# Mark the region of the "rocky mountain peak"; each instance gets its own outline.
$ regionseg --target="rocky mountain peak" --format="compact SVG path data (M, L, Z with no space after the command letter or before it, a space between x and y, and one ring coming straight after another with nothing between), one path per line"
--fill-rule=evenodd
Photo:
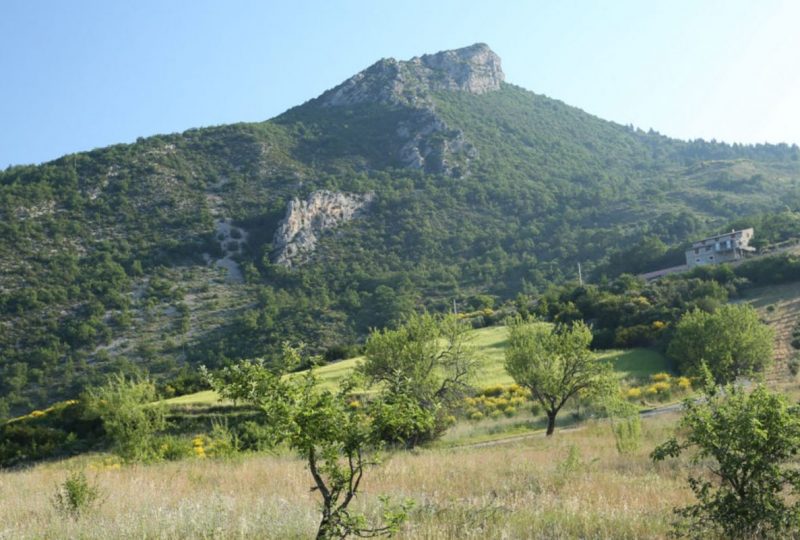
M338 106L365 103L387 103L417 106L423 105L428 101L427 96L431 91L461 91L477 94L498 90L504 79L500 58L485 44L480 43L463 48L415 57L407 61L399 61L391 58L381 60L321 96L322 103L327 106Z
M480 94L500 89L500 85L504 80L500 57L489 48L487 44L479 43L471 46L459 49L441 52L412 59L409 64L417 64L429 70L428 76L430 85L433 90L458 90L476 94Z

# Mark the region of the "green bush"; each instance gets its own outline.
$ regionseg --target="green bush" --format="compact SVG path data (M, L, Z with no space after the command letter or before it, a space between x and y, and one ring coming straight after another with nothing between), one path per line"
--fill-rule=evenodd
M641 446L641 421L639 415L633 415L622 418L618 418L612 419L612 430L615 440L616 448L620 454L631 454L637 451Z
M97 486L89 482L85 474L81 471L77 471L69 474L67 478L57 487L52 499L53 506L59 514L77 520L83 515L94 509L101 501L101 492Z
M159 458L156 435L166 427L166 408L157 402L158 398L154 385L150 380L137 378L128 379L123 375L116 375L109 378L104 386L87 389L85 396L88 414L101 420L104 429L114 452L127 461L143 461Z

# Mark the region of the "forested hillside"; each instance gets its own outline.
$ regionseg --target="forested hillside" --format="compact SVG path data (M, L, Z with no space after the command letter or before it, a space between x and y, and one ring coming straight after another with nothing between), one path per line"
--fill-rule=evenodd
M682 243L750 215L782 211L790 222L800 206L800 149L783 145L738 146L702 141L680 141L602 120L560 102L506 83L497 57L484 44L407 61L383 60L318 98L267 121L191 130L67 156L43 165L10 167L0 174L0 392L0 416L73 395L108 371L148 370L169 383L170 392L191 389L190 365L220 366L233 359L273 355L283 341L302 341L332 359L343 354L371 328L391 325L414 309L446 310L454 300L475 310L573 278L578 261L594 280L671 260ZM276 239L291 201L311 213L311 195L321 190L368 202L344 216L337 207L297 217L298 228L315 223L315 241L293 265L278 263Z

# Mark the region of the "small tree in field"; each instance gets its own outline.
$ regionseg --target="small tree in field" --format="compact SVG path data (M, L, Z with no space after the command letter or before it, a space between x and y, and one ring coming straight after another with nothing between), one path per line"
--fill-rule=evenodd
M686 438L680 440L672 438L655 449L652 456L655 461L677 456L686 450L694 449L691 464L702 464L709 474L690 475L689 484L697 499L697 504L677 509L676 513L683 518L676 526L676 533L697 538L797 538L800 532L800 473L796 466L797 455L800 450L800 420L796 410L792 410L784 396L770 392L760 385L750 393L740 387L728 386L721 390L715 389L710 376L705 401L687 401L685 414L679 425Z
M547 436L553 435L557 415L564 405L579 395L607 395L615 386L611 366L605 362L595 359L589 348L592 338L591 330L581 320L570 326L556 326L535 322L528 322L518 318L511 322L509 329L509 344L506 350L506 370L518 384L529 389L533 397L541 404L547 416Z
M412 316L396 330L375 330L368 338L365 350L365 361L357 368L369 384L382 386L380 400L397 408L405 408L408 412L401 416L413 421L401 423L396 429L384 429L386 439L412 446L440 435L446 428L452 410L470 389L469 383L476 372L476 357L471 341L473 334L472 328L453 315L442 317L424 314ZM391 428L391 423L383 422L384 426Z
M286 444L305 459L314 482L314 489L322 496L322 515L317 534L318 539L344 538L353 535L362 537L388 535L398 530L405 518L410 502L384 511L382 525L372 526L368 524L365 516L351 512L350 505L359 492L365 471L377 463L375 451L379 445L371 417L352 394L353 384L344 383L336 393L318 388L313 369L302 375L286 376L289 367L299 364L299 356L296 350L287 347L284 351L285 362L280 369L271 370L257 362L245 362L235 367L225 369L219 378L211 377L211 384L225 397L234 397L260 407L265 414L264 425L270 445ZM250 384L245 384L243 374L247 375ZM225 380L236 382L226 387ZM386 507L387 500L381 499Z

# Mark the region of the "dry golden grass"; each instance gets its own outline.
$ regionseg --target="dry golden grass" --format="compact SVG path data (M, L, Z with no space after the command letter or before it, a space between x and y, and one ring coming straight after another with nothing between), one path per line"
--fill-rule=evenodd
M644 447L633 456L618 456L607 422L591 422L576 430L558 432L549 440L539 436L491 446L422 450L388 455L385 464L369 472L358 506L370 513L378 511L378 494L388 494L396 498L412 497L417 503L400 538L661 538L668 532L672 508L692 500L685 482L685 471L672 464L654 466L647 456L653 446L667 437L676 416L648 419L644 424ZM309 491L310 478L302 462L291 456L259 456L233 461L191 460L185 462L88 470L88 476L98 484L107 498L97 510L76 522L58 515L49 502L51 495L70 467L85 465L87 459L43 465L26 471L0 473L0 538L89 538L313 538L318 518L317 494ZM582 464L566 472L561 464L566 460L572 445L580 450Z

